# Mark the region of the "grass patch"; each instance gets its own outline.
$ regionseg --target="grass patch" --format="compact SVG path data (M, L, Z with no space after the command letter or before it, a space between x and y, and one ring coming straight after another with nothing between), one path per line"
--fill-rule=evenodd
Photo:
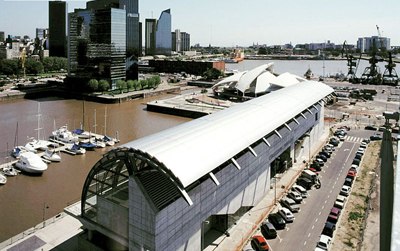
M352 248L354 248L354 245L351 241L351 239L347 239L347 241L343 241L344 244Z
M349 213L349 217L348 219L349 223L351 221L358 221L358 219L362 219L363 218L363 214L361 212L353 211Z

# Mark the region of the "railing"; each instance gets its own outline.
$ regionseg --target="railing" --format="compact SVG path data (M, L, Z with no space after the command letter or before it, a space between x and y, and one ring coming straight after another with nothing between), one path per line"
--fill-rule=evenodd
M0 244L0 250L1 250L10 245L11 245L20 240L30 236L32 234L55 222L65 217L67 215L63 212L61 212L53 217L48 219L45 221L40 223L33 227L26 230L21 233L14 236L8 239L1 243Z

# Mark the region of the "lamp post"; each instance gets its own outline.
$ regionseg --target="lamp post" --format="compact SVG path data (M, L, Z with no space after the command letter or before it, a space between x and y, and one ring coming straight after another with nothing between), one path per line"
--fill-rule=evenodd
M201 250L204 250L204 237L205 239L204 229L203 225L206 224L210 224L210 222L208 221L202 221L201 226L201 232L202 236L201 237Z
M45 217L46 209L50 208L49 207L47 203L45 202L44 201L43 210L43 227L45 227Z

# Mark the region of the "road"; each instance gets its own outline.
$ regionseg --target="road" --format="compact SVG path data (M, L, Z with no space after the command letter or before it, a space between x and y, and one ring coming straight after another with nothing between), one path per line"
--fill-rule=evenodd
M363 138L366 138L375 133L381 133L362 129L360 130L353 130L349 131L345 141L339 145L325 164L320 172L321 188L309 190L309 197L303 200L304 201L300 204L301 210L299 213L294 213L295 221L287 226L285 230L278 230L278 238L267 241L273 251L288 250L314 250L321 234L328 216L336 198L340 191L354 156Z

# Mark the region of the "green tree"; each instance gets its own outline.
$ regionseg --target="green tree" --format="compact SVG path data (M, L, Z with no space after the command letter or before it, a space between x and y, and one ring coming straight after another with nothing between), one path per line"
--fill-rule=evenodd
M43 71L43 66L41 62L39 62L32 58L27 58L26 57L24 66L25 68L25 72L28 74L33 74L37 75L38 73L42 73Z
M207 81L212 81L214 79L218 79L221 75L222 77L222 74L220 70L213 68L208 69L206 72L203 73L203 77L206 78Z
M99 91L107 91L110 87L109 82L106 80L103 79L99 81Z
M67 58L58 57L54 57L53 70L58 71L60 71L62 68L63 70L67 68Z
M148 88L148 80L146 79L141 80L139 81L142 89L144 89Z
M161 77L157 75L158 76L154 76L156 83L156 87L161 84Z
M89 81L87 85L90 91L94 92L98 90L99 84L97 80L96 79L93 79L89 80Z
M127 83L128 90L133 88L134 84L134 81L132 80L128 80Z
M54 58L52 57L46 57L42 59L42 63L44 68L44 72L46 73L52 71L53 71L54 65Z
M264 55L268 54L266 48L262 47L260 47L258 51L259 56L260 55Z
M15 74L17 74L18 66L18 61L16 60L7 59L3 59L2 61L1 59L1 70L2 74L4 74L8 76Z
M155 87L156 82L154 78L155 77L152 77L147 79L148 83L148 87L151 88Z
M138 80L134 80L133 83L133 88L136 90L138 90L139 82Z
M121 90L126 88L127 84L124 80L118 80L116 84L117 89L120 89Z

